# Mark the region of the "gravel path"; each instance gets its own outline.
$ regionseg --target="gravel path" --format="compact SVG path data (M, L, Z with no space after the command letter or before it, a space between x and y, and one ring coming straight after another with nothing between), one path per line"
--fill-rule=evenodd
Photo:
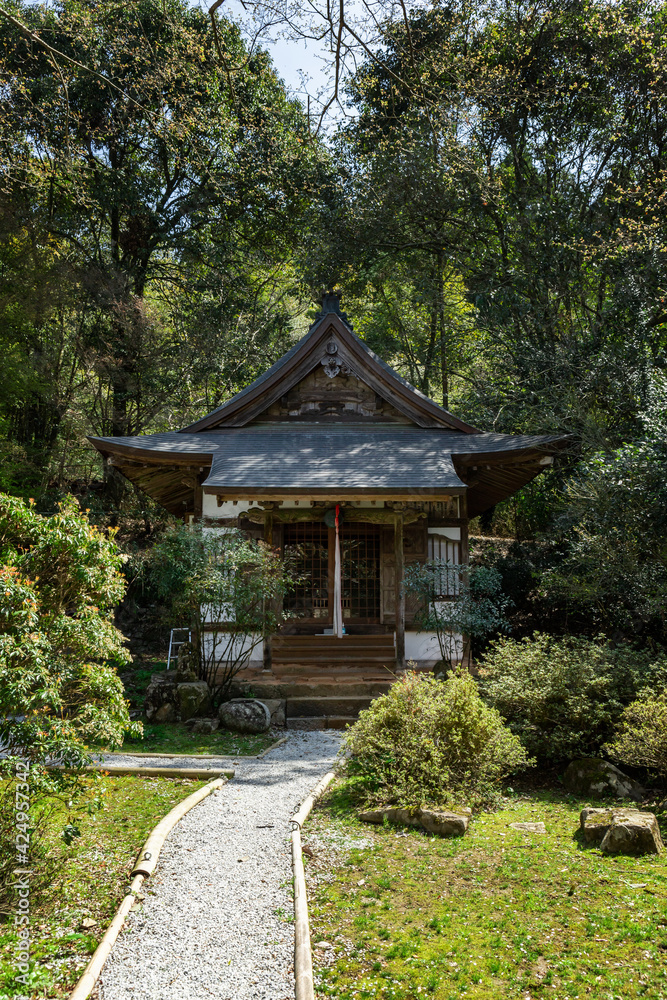
M332 731L290 732L287 742L260 760L246 761L237 757L236 777L189 812L171 833L163 849L155 875L147 884L144 905L131 913L105 967L99 991L100 1000L260 1000L292 1000L294 995L293 964L293 924L285 920L292 915L291 886L290 816L334 761L340 744L340 734Z

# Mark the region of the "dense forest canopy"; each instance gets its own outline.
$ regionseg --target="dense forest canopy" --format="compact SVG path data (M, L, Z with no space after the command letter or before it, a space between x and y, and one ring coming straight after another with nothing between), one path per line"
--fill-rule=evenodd
M36 43L13 23L2 21L2 70L5 93L0 130L3 181L1 214L3 271L0 292L3 350L8 359L0 392L5 439L13 445L9 457L65 478L74 471L62 449L80 443L86 433L139 433L188 419L215 405L263 369L286 344L292 315L300 312L300 287L295 265L313 194L326 185L326 155L311 139L301 106L289 98L264 52L248 54L238 31L226 21L219 24L216 47L208 17L184 4L65 3L52 7L27 6L16 9L22 23L60 55Z
M264 49L248 43L234 21L175 0L142 0L128 8L110 0L13 4L0 19L3 102L0 112L0 338L4 363L0 375L0 487L51 508L61 493L96 490L95 515L118 519L128 502L147 510L146 502L100 467L85 435L142 433L181 426L219 404L265 369L302 333L318 291L337 282L357 333L420 389L484 430L569 434L569 450L555 470L485 519L482 530L546 538L558 565L529 565L567 606L575 592L584 618L625 629L636 619L650 636L664 634L665 557L662 536L666 386L667 278L665 186L667 107L666 7L663 3L547 2L384 4L346 9L312 5L308 16L276 3L253 5L297 33L331 37L332 92L318 106L347 101L348 115L324 137L313 109L290 96ZM521 574L509 558L505 576Z

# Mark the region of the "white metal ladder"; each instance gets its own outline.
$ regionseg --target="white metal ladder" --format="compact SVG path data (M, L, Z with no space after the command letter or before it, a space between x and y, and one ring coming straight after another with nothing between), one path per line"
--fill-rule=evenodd
M169 670L172 657L177 660L179 648L187 643L191 642L191 630L181 628L171 629L168 655L167 670Z

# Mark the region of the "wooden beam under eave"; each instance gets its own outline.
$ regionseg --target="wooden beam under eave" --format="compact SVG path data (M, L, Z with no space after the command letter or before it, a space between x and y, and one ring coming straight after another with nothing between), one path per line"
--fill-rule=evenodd
M344 501L393 501L416 502L448 502L456 496L466 495L467 485L450 489L446 492L424 490L419 492L375 491L349 491L343 490L336 492L301 492L297 490L279 493L273 488L263 488L227 490L212 486L203 486L204 494L217 496L222 500L236 500L240 502L256 501L260 498L277 502L289 500L318 501L333 503Z
M119 461L115 466L122 475L153 499L157 503L170 513L178 517L182 517L186 511L191 513L195 507L194 495L195 491L193 487L183 483L183 465L172 469L133 463L126 464Z

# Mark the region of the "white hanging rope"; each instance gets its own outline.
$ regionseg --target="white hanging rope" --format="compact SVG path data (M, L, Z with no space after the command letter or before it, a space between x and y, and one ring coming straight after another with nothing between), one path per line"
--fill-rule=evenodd
M337 503L336 507L335 524L335 554L334 577L334 596L333 619L333 631L335 636L340 638L343 634L342 600L341 583L341 559L339 529L339 517L340 507Z

